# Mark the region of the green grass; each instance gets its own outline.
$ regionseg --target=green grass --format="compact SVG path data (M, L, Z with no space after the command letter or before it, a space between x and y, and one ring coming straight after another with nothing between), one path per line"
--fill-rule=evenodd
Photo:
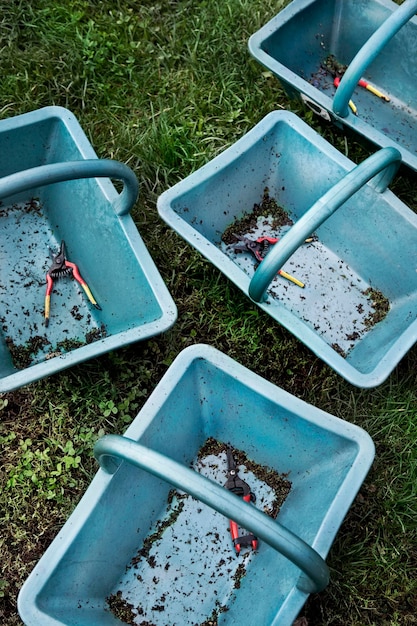
M69 108L77 117L99 156L128 162L140 178L141 194L132 215L178 307L179 317L173 328L162 336L101 357L4 396L0 400L1 482L1 529L0 623L10 626L21 624L16 611L16 598L21 585L81 497L97 468L91 452L95 441L105 433L123 433L176 355L186 346L200 342L209 343L276 384L319 407L365 428L376 442L376 459L371 471L340 530L328 558L332 581L324 592L310 597L302 612L310 626L407 626L417 623L417 451L417 350L412 349L385 384L372 391L356 389L343 381L290 334L259 309L223 276L160 221L156 208L157 195L232 144L271 110L289 107L357 163L371 151L288 100L276 80L249 57L246 40L287 2L276 0L169 0L136 2L132 0L31 0L4 1L0 3L0 119L53 104ZM415 211L417 207L415 177L401 172L392 188Z

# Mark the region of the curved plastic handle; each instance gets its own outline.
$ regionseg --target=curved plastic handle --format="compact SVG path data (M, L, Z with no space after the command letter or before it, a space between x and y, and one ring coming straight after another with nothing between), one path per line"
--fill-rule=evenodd
M279 270L295 251L319 226L365 184L371 181L370 185L377 191L383 193L395 174L401 162L401 154L396 148L388 147L380 150L368 158L348 173L319 199L291 228L269 252L257 269L251 280L249 287L249 295L254 301L259 302L263 300L265 291Z
M349 101L359 81L367 68L388 42L417 11L417 0L405 0L405 2L396 9L373 34L359 51L349 65L336 91L333 102L333 110L335 114L341 117L347 117L349 113Z
M76 179L103 177L113 178L123 181L124 187L113 204L113 208L118 215L123 215L128 213L137 199L139 187L137 178L133 171L126 165L117 161L105 159L90 159L84 160L53 163L28 169L0 178L0 199L36 187Z
M254 507L243 504L242 499L211 480L165 456L126 437L115 435L108 435L97 441L93 453L104 471L111 474L119 468L120 460L124 460L164 480L201 501L254 534L274 548L300 568L306 576L301 576L297 585L300 590L306 593L318 592L325 588L329 581L329 571L325 562L313 548L290 531Z

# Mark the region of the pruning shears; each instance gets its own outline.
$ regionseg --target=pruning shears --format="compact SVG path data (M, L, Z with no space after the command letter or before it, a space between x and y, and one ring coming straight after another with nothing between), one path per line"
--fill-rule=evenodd
M358 85L364 88L372 93L378 97L388 102L390 101L390 98L386 95L379 91L379 90L364 79L363 78L358 81ZM334 79L334 85L336 88L339 86L341 78L337 76Z
M66 257L65 250L65 242L62 240L59 252L55 256L51 251L51 254L53 261L47 272L46 277L45 309L44 313L45 321L45 326L48 326L50 315L50 305L51 293L53 288L54 280L58 279L65 276L71 276L81 285L89 300L95 308L100 309L101 308L93 296L89 287L80 274L78 267L75 263L69 262Z
M252 493L248 484L239 477L237 468L231 447L227 447L228 478L225 484L225 488L242 497L246 503L255 502L256 498L254 494ZM251 533L244 535L239 535L239 528L236 522L229 520L231 536L237 555L239 555L242 547L250 546L255 550L257 549L258 541L256 537Z

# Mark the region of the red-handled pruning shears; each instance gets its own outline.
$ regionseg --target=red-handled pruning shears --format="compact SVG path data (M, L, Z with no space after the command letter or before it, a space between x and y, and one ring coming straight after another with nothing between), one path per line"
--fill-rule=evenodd
M251 491L249 485L239 477L235 461L233 455L232 449L228 446L227 451L228 477L225 488L242 497L244 501L249 503L256 500L255 496ZM251 533L244 535L239 535L239 528L236 522L230 519L230 530L233 543L237 554L239 554L242 547L251 546L255 551L257 548L258 542L256 537Z
M248 251L253 254L258 262L262 261L269 246L278 242L279 238L264 236L258 237L255 241L246 236L234 234L234 237L239 240L239 243L234 244L234 252L241 252ZM302 288L306 287L303 283L293 276L282 270L278 270L278 274ZM310 243L314 238L310 238L305 241Z
M95 308L100 309L102 308L100 307L94 298L87 284L82 277L79 272L77 265L67 260L65 253L65 242L62 240L59 252L57 255L53 255L53 262L46 275L46 281L47 285L45 297L45 310L44 314L45 320L45 325L48 326L50 314L50 301L54 280L64 276L73 276L81 286L85 292L88 298Z
M334 80L333 82L336 89L338 88L342 77L349 66L339 63L333 54L330 54L320 66L327 71L333 76ZM375 87L362 78L358 82L359 86L367 90L384 101L389 102L390 98ZM357 115L357 108L353 101L349 99L349 106L354 114Z

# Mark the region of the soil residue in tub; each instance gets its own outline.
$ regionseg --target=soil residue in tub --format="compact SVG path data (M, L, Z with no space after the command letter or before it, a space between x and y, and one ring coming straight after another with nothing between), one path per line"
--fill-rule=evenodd
M311 74L308 82L317 88L324 91L330 89L334 90L334 77L337 76L342 77L348 66L339 62L333 54L329 54L320 64L316 72Z
M348 67L346 64L341 64L333 54L329 54L324 60L321 66L326 69L332 76L339 76L339 77L343 76L346 71Z
M223 606L219 606L218 608L214 609L210 617L199 625L200 626L218 626L218 618L221 613L227 612L227 607Z
M120 620L124 623L134 626L138 626L136 620L137 614L134 610L134 606L125 600L122 596L121 590L115 594L111 594L106 600L110 610L114 616Z
M272 218L271 229L276 230L284 226L292 225L293 222L286 211L277 203L275 199L270 196L268 188L265 188L261 202L259 204L255 203L251 212L244 215L242 218L238 219L224 231L221 238L224 243L228 245L236 242L235 234L240 235L247 235L257 227L259 217Z
M143 578L149 575L142 569L146 564L154 573L150 574L153 582L152 594L155 594L155 601L150 610L161 614L169 608L164 604L171 601L160 587L158 595L158 584L166 571L172 578L171 569L170 554L164 559L155 543L161 540L167 529L174 526L177 520L180 525L180 532L175 528L173 532L175 551L188 550L189 541L181 533L180 515L187 515L184 506L190 496L174 489L169 492L167 500L167 515L162 519L158 520L152 532L145 538L139 551L132 559L126 569L139 570L135 577L140 586L139 593L145 598L151 592ZM237 466L243 466L244 470L241 474L244 480L244 472L249 472L268 487L271 492L271 504L262 510L275 519L291 488L291 484L286 474L280 474L275 470L249 459L244 451L233 448L233 453ZM147 611L144 604L136 606L126 599L120 588L106 599L108 609L119 619L125 623L140 626L148 626L153 624L151 615L151 621L142 621ZM246 572L246 568L253 551L242 552L237 563L232 544L229 555L225 553L219 562L213 558L214 571L212 576L230 576L233 589L239 589ZM227 472L225 461L228 444L209 437L197 453L196 466L204 473L203 468L214 467L222 476L224 467L224 482L226 482ZM229 610L227 606L221 603L213 596L213 606L205 619L193 622L197 626L217 626L219 615ZM204 539L205 545L218 544L219 538L217 531L207 535L213 535ZM197 503L196 513L203 513L203 506ZM228 524L226 519L225 533L228 534ZM153 619L160 623L154 612ZM174 586L177 579L173 578ZM181 543L181 537L183 545L176 546ZM175 591L176 597L179 591Z
M92 343L101 339L107 336L106 326L102 323L100 327L94 328L87 333L85 339L85 343L88 344Z
M14 366L18 369L23 369L28 367L32 364L33 356L49 344L50 346L50 343L46 336L37 335L30 338L30 340L24 344L19 345L14 343L10 337L6 337L5 341L10 353Z
M379 290L370 287L362 293L366 296L371 300L372 306L374 310L371 314L366 317L364 321L366 326L369 328L373 326L377 323L383 320L386 316L390 308L389 301Z
M57 343L53 347L50 341L46 335L36 335L32 337L24 344L16 344L11 337L6 336L5 340L11 356L13 364L16 369L24 369L31 366L34 362L39 360L38 355L40 351L44 351L46 360L56 357L103 338L107 335L106 327L103 323L99 328L94 328L85 335L85 340L69 339L65 339ZM45 350L47 346L51 347L46 353Z
M0 218L9 216L12 212L13 213L19 212L28 214L29 213L36 213L41 214L41 205L38 198L32 198L24 204L14 204L10 206L4 207L0 205Z
M379 290L369 287L361 293L370 300L373 311L365 317L364 322L367 331L370 329L376 324L382 321L386 316L389 311L390 306L389 301ZM345 359L347 355L347 352L341 348L339 344L336 342L330 346ZM354 342L361 338L362 333L355 331L346 336L347 339ZM362 312L358 306L358 313Z
M277 516L282 505L291 489L291 483L287 478L287 474L280 474L276 471L266 466L261 465L250 459L247 456L243 450L233 449L233 456L237 466L241 465L251 472L261 481L268 485L274 493L274 501L270 508L263 511L268 515L275 519ZM213 438L208 438L199 453L199 460L210 454L216 456L220 455L222 452L226 453L227 445Z
M171 510L169 516L163 520L158 520L155 531L146 537L141 548L136 556L131 560L131 565L135 566L142 558L145 558L152 569L155 565L155 560L153 556L150 556L151 549L155 542L161 538L166 528L174 524L183 509L184 505L181 500L188 496L180 494L174 490L170 490L168 497L168 505L170 506L176 496L178 501L176 506Z

